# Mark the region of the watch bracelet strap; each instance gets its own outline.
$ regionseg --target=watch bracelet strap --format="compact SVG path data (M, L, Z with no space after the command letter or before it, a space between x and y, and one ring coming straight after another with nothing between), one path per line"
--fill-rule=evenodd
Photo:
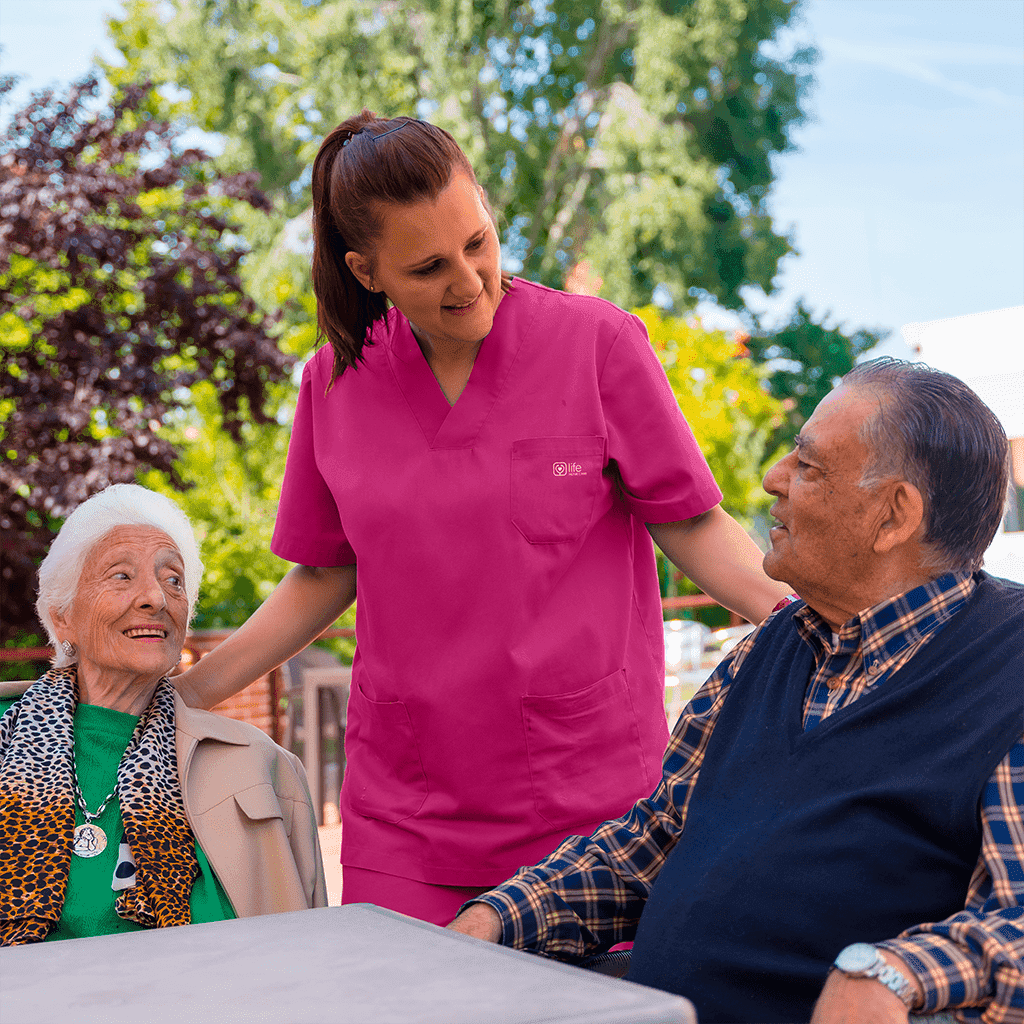
M914 998L914 988L912 984L900 970L890 964L886 964L874 973L873 977L895 993L909 1009L913 1008Z
M915 1000L915 990L912 982L897 968L881 960L881 966L874 965L865 972L853 972L845 971L833 964L830 970L838 970L849 977L858 978L865 978L877 981L886 987L901 1000L908 1009L913 1009Z

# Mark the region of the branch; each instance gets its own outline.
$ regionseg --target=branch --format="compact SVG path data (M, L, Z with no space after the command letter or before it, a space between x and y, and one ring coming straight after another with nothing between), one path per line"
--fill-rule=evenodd
M542 277L548 269L552 267L556 259L556 248L585 196L593 175L592 169L587 169L578 179L566 205L560 210L550 230L544 256L541 265L541 271Z
M597 103L600 93L595 84L604 69L610 54L627 40L632 29L631 10L625 20L613 26L604 25L584 76L584 88L574 102L574 113L567 118L557 142L553 148L544 172L545 190L537 209L541 215L549 208L563 187L565 175L556 175L560 155L571 150L571 138L579 134L580 125ZM524 262L528 260L536 245L542 226L542 216L537 216L533 221ZM589 184L589 171L584 177Z

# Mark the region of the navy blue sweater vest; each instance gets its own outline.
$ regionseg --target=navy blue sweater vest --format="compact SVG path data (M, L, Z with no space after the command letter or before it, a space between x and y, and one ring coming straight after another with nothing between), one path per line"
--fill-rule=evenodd
M793 608L782 612L754 648L731 685L700 770L684 832L657 879L637 930L628 979L685 995L695 1003L701 1023L808 1021L832 960L847 943L892 938L911 925L940 920L962 909L981 843L978 803L990 774L1024 732L1024 590L982 574L973 597L911 661L875 689L805 732L801 713L814 657L792 622Z

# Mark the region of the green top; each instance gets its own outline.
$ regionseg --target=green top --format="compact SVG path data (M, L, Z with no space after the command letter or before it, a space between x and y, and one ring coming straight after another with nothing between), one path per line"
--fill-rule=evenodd
M71 857L68 887L61 919L46 937L46 941L145 930L142 926L118 917L113 906L118 893L110 889L123 830L118 799L115 795L96 822L107 835L107 846L102 853L92 858ZM96 810L115 785L117 768L138 722L138 717L99 706L78 704L74 719L75 762L82 793L90 812ZM192 923L198 923L235 918L234 909L197 841L195 847L199 871L193 885L190 902ZM0 714L6 711L17 698L0 699ZM80 809L76 807L76 826L85 822Z

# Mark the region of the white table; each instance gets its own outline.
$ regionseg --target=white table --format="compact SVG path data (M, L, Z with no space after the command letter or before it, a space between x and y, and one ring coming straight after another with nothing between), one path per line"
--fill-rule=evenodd
M0 1020L5 1024L117 1024L184 1024L197 1021L309 1024L650 1024L697 1024L691 1003L676 996L475 940L368 904L356 905L119 935L29 945L0 950Z

